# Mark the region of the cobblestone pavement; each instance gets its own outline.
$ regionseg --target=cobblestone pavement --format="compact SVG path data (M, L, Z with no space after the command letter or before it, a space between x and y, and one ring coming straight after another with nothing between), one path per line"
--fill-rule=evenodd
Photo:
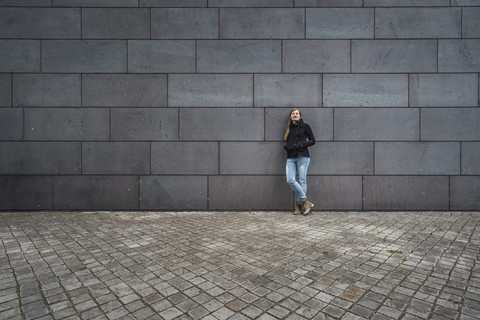
M54 212L14 213L2 212L0 216L0 319L480 319L480 269L479 265L480 229L480 212L316 212L309 216L295 216L286 212Z

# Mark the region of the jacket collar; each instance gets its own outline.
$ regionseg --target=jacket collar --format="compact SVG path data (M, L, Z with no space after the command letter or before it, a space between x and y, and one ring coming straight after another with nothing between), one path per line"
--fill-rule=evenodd
M304 119L301 119L295 123L292 122L290 126L291 127L298 126L304 123L303 120Z

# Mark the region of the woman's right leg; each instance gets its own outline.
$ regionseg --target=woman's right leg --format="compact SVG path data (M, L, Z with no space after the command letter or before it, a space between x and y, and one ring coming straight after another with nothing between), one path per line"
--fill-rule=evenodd
M295 193L297 197L297 202L299 202L304 199L306 199L306 196L304 190L296 180L297 170L297 163L296 159L290 158L288 158L286 164L286 176L287 182Z

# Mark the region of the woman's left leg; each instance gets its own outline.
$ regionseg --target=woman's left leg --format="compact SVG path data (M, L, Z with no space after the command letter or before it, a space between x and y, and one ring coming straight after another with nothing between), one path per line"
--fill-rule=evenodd
M304 197L306 198L307 190L307 173L310 161L310 157L302 157L297 159L297 166L298 182L301 187L302 188ZM298 198L297 200L299 203L302 199Z

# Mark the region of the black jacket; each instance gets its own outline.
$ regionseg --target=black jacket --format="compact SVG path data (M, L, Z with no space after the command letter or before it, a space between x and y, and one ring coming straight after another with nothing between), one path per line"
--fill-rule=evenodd
M292 123L290 126L290 131L287 137L286 145L284 147L287 152L287 158L309 157L308 147L315 144L315 139L311 127L301 119L296 123Z

